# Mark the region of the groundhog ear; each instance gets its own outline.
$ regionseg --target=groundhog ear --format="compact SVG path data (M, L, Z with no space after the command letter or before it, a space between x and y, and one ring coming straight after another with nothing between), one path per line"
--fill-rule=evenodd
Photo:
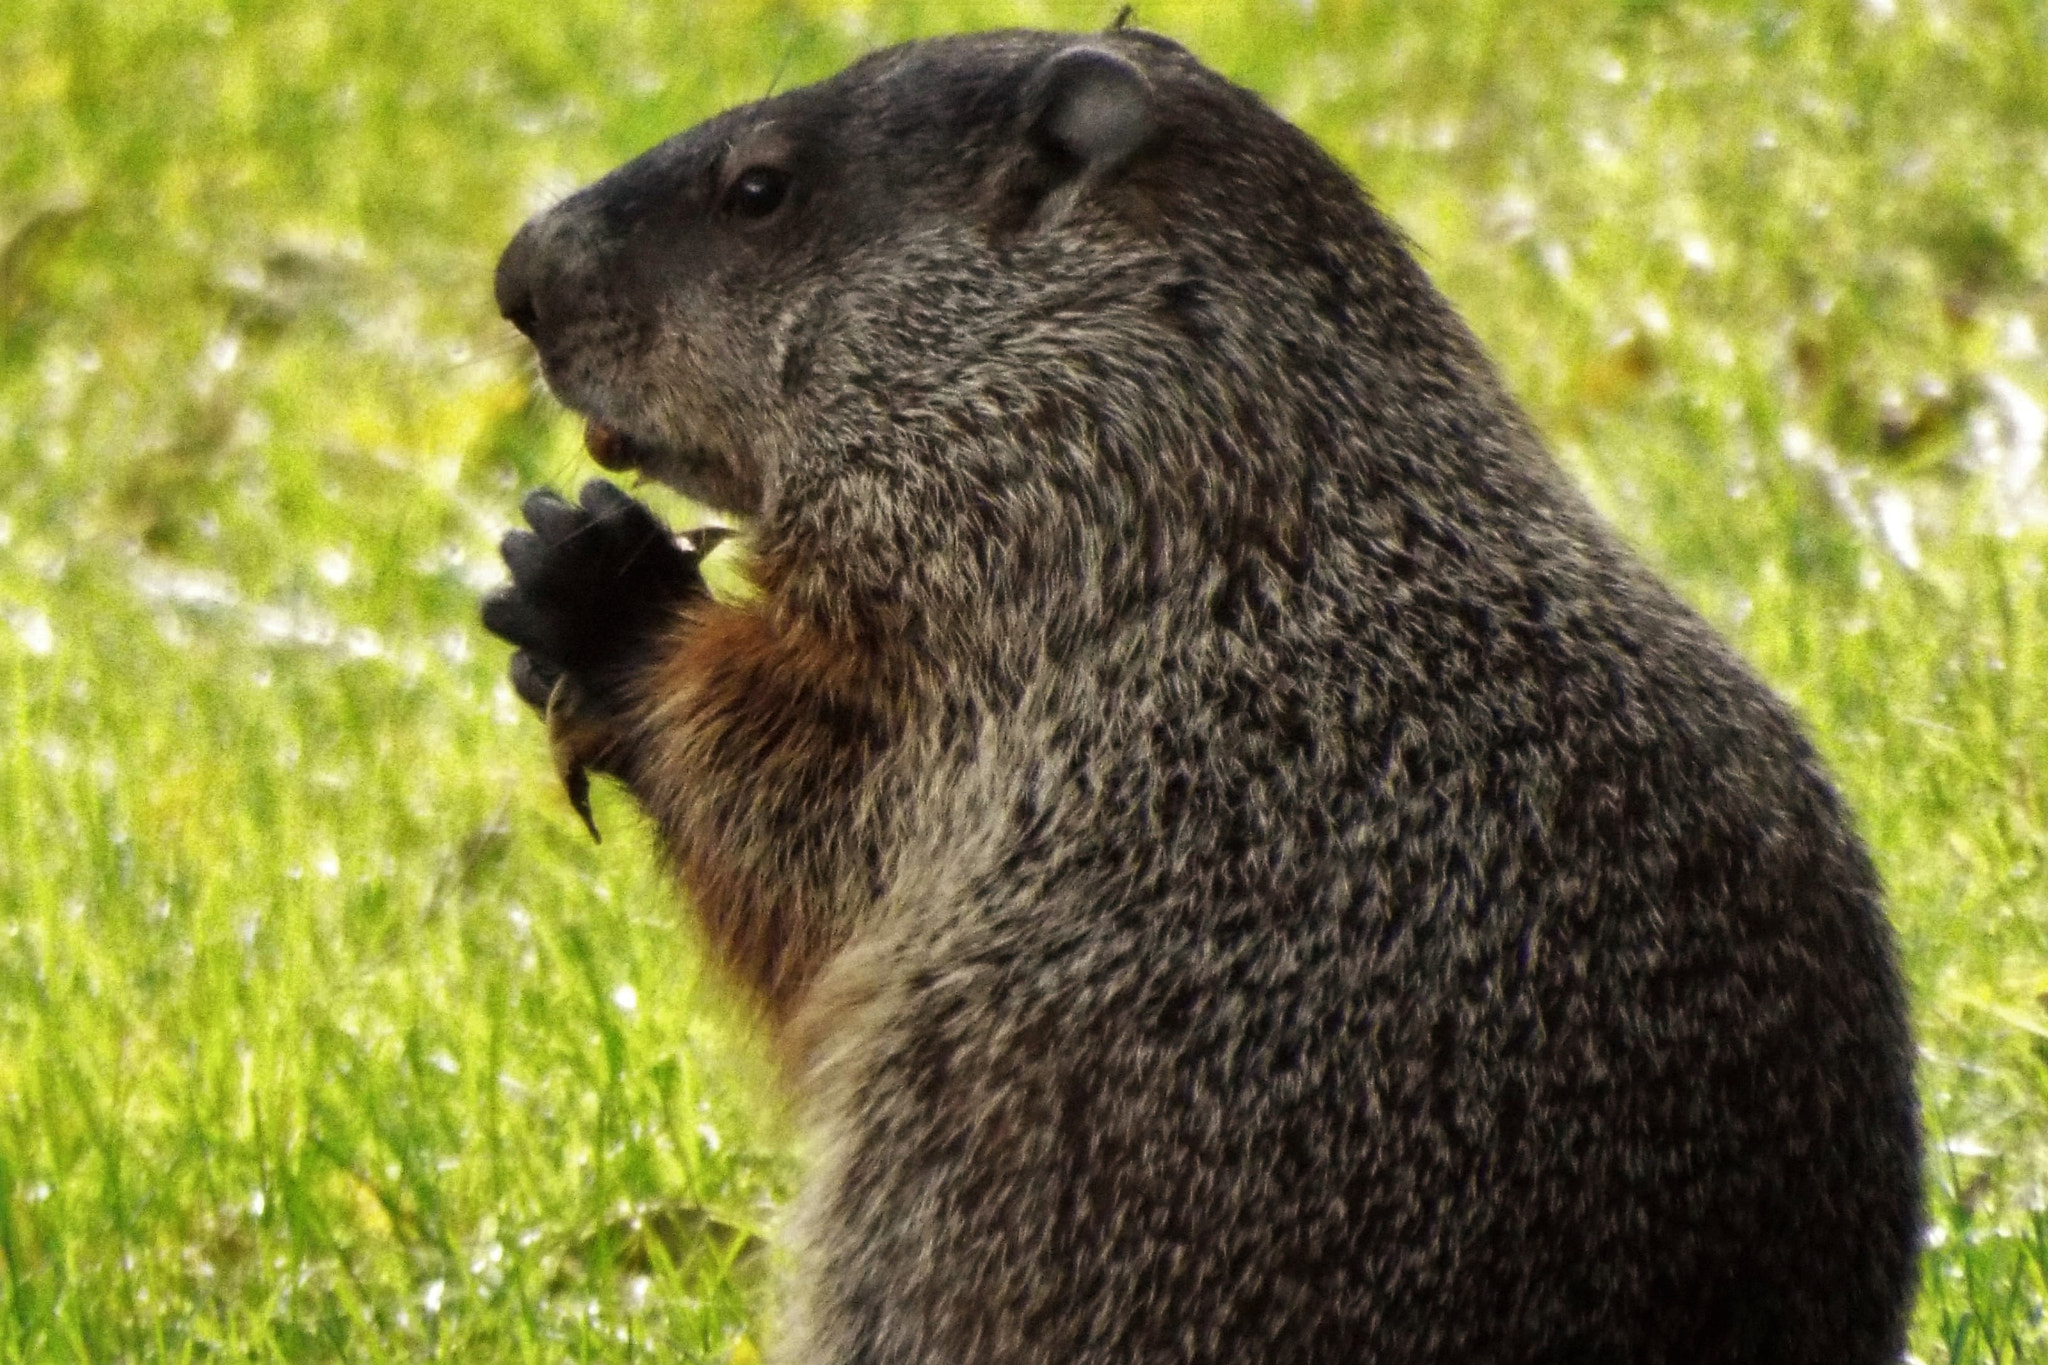
M1134 65L1111 53L1090 47L1073 47L1048 58L1032 80L1028 95L1030 139L1050 160L1071 173L1102 173L1119 167L1148 142L1157 127L1150 83Z

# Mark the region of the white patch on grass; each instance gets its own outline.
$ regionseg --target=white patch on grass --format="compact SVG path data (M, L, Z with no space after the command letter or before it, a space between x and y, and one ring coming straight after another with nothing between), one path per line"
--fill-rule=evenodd
M1873 505L1882 537L1895 558L1907 569L1917 572L1923 568L1924 561L1915 530L1915 513L1911 502L1902 492L1887 489L1873 497Z
M1965 1134L1949 1138L1938 1145L1944 1154L1954 1157L1971 1158L1988 1158L2002 1155L1998 1150L1987 1145L1975 1137Z
M623 1013L631 1015L637 1010L638 1002L637 992L631 983L620 983L611 991L610 998L614 1006Z
M527 712L508 682L501 680L494 685L491 694L491 719L501 726L512 726L524 722Z
M2001 326L1999 336L1999 349L2002 356L2010 360L2027 361L2037 359L2042 355L2042 346L2032 319L2025 314L2016 314L2007 318Z
M48 657L55 649L55 636L52 624L47 614L37 608L13 615L12 626L23 648L31 655L37 657Z
M146 599L197 608L223 608L240 603L241 594L235 583L224 574L182 566L163 561L145 559L137 563L130 579L137 592Z
M1967 437L1975 459L1995 480L1993 511L1995 529L1999 535L2010 539L2026 527L2048 523L2048 498L2037 477L2048 449L2048 410L2028 392L2002 375L1988 374L1981 378L1987 399L1970 414Z
M1860 472L1844 465L1833 448L1821 440L1809 429L1798 423L1785 423L1779 431L1780 448L1786 460L1793 464L1814 470L1819 474L1833 502L1843 517L1863 535L1872 536L1880 534L1858 492L1865 480Z
M212 339L205 348L205 361L215 372L224 374L234 368L241 354L241 337L232 333L223 333Z
M501 1242L493 1238L480 1247L477 1254L470 1262L470 1274L481 1277L497 1271L504 1259L504 1248Z
M1530 194L1520 189L1511 189L1496 199L1487 217L1488 226L1503 241L1511 244L1521 242L1532 235L1537 223L1538 205Z
M331 617L300 607L285 607L274 605L261 605L252 612L252 625L259 639L266 642L299 644L325 648L334 644L339 635L339 626Z

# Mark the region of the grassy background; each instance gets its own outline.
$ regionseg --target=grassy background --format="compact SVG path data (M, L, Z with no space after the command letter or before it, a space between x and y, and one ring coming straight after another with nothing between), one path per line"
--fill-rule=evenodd
M0 1360L748 1360L774 1208L795 1174L763 1067L698 966L626 806L601 792L602 849L583 839L472 615L521 489L584 474L573 426L534 392L527 358L487 300L493 255L527 211L721 105L819 75L884 40L1008 20L1099 26L1114 5L726 3L416 0L329 6L261 0L11 0L0 19L0 1123ZM1913 1352L1927 1363L2048 1359L2048 501L2042 464L2048 370L2048 9L2038 0L1827 0L1798 4L1458 0L1229 6L1154 0L1138 15L1268 96L1345 158L1404 224L1599 503L1804 711L1854 802L1891 886L1923 1039L1933 1228Z

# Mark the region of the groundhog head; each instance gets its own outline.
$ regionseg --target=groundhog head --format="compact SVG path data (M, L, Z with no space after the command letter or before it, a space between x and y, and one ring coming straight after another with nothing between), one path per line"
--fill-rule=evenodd
M963 450L994 429L1059 431L1068 448L1093 446L1105 420L1133 427L1132 448L1161 453L1174 423L1234 420L1345 337L1371 307L1358 297L1355 253L1388 236L1346 176L1286 122L1162 37L1121 30L1092 36L1005 31L882 50L823 83L731 110L653 149L527 222L500 261L495 284L500 310L536 344L547 381L564 403L589 418L588 448L601 465L638 470L716 508L755 515L862 464L901 460L919 443ZM1189 391L1232 382L1251 398ZM1171 403L1148 403L1153 386L1171 387ZM985 484L1020 472L981 470ZM981 442L1014 453L1018 440ZM1333 205L1358 221L1332 223Z

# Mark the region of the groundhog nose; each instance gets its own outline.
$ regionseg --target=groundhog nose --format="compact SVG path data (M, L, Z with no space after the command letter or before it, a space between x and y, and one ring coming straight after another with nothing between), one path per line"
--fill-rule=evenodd
M521 228L500 258L494 276L495 299L501 315L530 340L538 343L541 322L538 281L541 263L534 223L530 222Z

